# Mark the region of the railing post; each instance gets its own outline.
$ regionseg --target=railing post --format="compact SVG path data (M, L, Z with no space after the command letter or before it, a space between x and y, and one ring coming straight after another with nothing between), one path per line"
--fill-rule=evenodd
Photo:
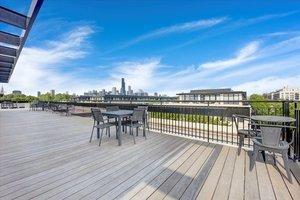
M296 118L295 125L296 128L294 138L294 143L291 145L293 145L294 155L294 160L296 160L300 161L300 111L297 107L297 105L295 105L295 120Z
M289 106L289 102L287 101L283 101L282 104L283 110L283 114L282 112L283 116L289 116L290 114Z

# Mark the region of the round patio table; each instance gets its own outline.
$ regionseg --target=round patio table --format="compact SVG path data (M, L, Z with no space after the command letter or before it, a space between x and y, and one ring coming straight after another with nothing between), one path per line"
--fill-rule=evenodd
M272 116L258 115L254 115L250 117L252 118L251 119L255 121L269 122L276 123L289 123L297 121L293 118L284 116Z

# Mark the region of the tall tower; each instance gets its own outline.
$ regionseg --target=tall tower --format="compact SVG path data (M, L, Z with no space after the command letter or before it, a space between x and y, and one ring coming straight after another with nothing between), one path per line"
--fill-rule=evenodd
M120 91L121 95L126 95L125 82L124 78L120 79L122 80L121 83L121 87Z

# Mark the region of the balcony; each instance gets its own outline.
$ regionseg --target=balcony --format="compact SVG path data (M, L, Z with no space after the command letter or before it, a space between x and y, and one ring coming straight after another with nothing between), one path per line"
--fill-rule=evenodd
M160 133L160 127L165 127L164 131L170 130L169 126L161 125L153 113L150 120L153 131L156 126L158 131L150 132L146 141L141 135L137 137L137 144L133 145L133 139L127 134L123 134L123 146L118 146L115 137L115 131L113 127L111 139L105 136L100 148L95 137L91 143L88 142L91 130L92 120L88 117L71 116L67 117L62 115L44 111L10 110L0 110L0 199L99 199L213 199L299 199L300 195L299 179L299 169L296 163L291 162L293 170L292 183L287 180L281 157L277 156L278 163L274 167L272 158L268 155L265 163L261 158L257 161L253 170L249 170L250 152L246 147L238 156L237 149L228 139L230 145L224 145L218 144L213 141L209 143L196 137L191 139L183 135L179 137L174 135ZM187 128L191 135L195 129Z

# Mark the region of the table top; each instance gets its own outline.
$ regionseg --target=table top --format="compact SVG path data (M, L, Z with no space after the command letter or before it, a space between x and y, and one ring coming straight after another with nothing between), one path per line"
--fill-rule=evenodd
M116 111L108 111L102 112L103 115L108 116L120 117L132 115L133 114L133 110L118 110Z
M257 115L253 115L252 117L251 115L251 119L257 121L272 122L277 123L275 122L280 123L284 123L295 122L296 120L294 118L282 116L273 116Z

